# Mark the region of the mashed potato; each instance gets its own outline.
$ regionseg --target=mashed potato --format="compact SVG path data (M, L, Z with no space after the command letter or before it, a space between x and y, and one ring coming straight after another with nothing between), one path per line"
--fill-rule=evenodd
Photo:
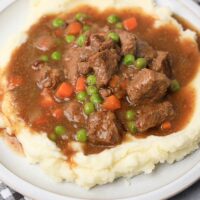
M32 131L23 121L19 119L12 103L12 96L7 92L4 97L2 106L3 114L0 115L0 127L6 127L8 133L15 132L17 138L22 145L25 155L31 163L37 163L49 175L58 181L65 180L69 182L74 182L83 187L88 188L110 182L119 177L130 177L142 173L151 173L156 164L165 162L172 163L181 159L185 156L198 148L200 141L200 127L199 123L200 109L200 105L196 104L195 111L189 124L183 130L164 137L151 136L144 139L137 139L131 135L129 141L113 148L94 155L85 156L79 143L73 142L69 145L78 152L73 157L72 162L66 162L67 158L61 153L59 148L52 142L48 138L45 133L37 133ZM179 31L181 40L189 39L196 45L196 37L195 33L189 30L184 31L181 26L175 19L171 17L171 13L168 9L157 7L152 0L107 0L102 3L102 0L58 0L49 2L49 0L31 0L31 11L29 21L25 28L25 31L44 14L52 13L65 12L81 4L85 4L95 6L102 10L111 7L121 8L126 7L137 7L143 10L147 13L154 16L156 20L155 27L159 27L168 24L173 24ZM0 65L3 70L10 58L12 51L26 39L26 34L23 32L14 40L15 42L3 49L4 53L0 60ZM196 100L200 99L200 90L198 86L200 85L200 75L199 72L191 84L196 90ZM4 86L7 84L4 76L1 81Z

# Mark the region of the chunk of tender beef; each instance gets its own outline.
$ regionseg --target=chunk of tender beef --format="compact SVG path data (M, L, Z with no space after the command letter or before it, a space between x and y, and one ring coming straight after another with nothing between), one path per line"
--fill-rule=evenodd
M82 104L81 104L75 100L68 102L64 108L64 114L67 119L71 122L79 123L84 124L85 122L85 118L83 112Z
M65 75L72 85L76 85L75 84L77 80L79 75L78 70L78 63L80 59L80 54L82 50L82 49L78 47L71 46L65 51L63 59L64 68L64 71Z
M139 70L132 67L128 67L128 68L123 66L122 68L121 66L121 73L123 78L126 79L130 80L134 78L134 77L139 71Z
M118 127L117 121L114 113L113 113L109 111L108 112L104 111L98 111L100 112L96 112L90 115L88 123L88 134L89 142L90 142L96 145L114 145L120 143L121 139L121 136Z
M89 62L93 69L97 78L97 85L100 87L106 85L108 85L107 84L112 76L115 72L117 68L119 59L119 55L118 55L116 50L114 49L107 50L109 49L96 53L95 55L90 58Z
M147 105L143 105L138 111L138 115L137 119L136 124L138 131L143 132L151 128L161 125L161 123L165 121L166 120L172 119L175 114L172 104L170 102L166 101L166 102L154 104Z
M129 98L130 102L134 105L138 105L142 104L146 102L152 102L160 99L166 94L167 88L168 88L170 84L170 80L164 74L153 71L149 69L144 69L140 71L139 71L129 83L127 87L127 91Z
M157 54L157 53L148 43L139 39L137 39L137 48L136 55L137 57L141 57L145 58L148 62L152 61L154 57L155 58Z
M121 43L121 54L123 55L130 54L134 54L135 56L136 50L136 38L134 34L123 30L117 30L115 31L119 34Z
M112 94L112 90L109 88L102 88L102 90L101 88L99 92L103 99L104 99Z
M55 41L53 37L49 35L42 35L38 37L35 42L34 45L36 48L42 51L48 51L55 47Z
M49 66L46 64L36 73L37 84L40 89L47 88L53 88L57 87L58 84L64 80L64 75L63 71L58 69L54 69Z
M172 76L172 72L169 60L168 53L169 52L161 51L157 51L157 55L153 60L152 64L149 68L155 71L166 74L169 78L170 77Z
M81 74L85 75L89 73L91 69L90 64L89 62L79 62L78 65L78 72Z

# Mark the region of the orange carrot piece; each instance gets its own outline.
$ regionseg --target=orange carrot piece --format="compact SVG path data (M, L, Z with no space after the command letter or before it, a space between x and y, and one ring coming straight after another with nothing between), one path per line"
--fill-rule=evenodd
M107 97L104 102L103 105L103 106L106 110L110 110L113 111L118 109L121 108L121 103L118 98L114 95L110 95L112 96Z
M86 81L85 77L81 77L83 76L79 77L76 83L76 92L84 91L86 88Z
M57 37L62 37L64 34L64 32L62 28L59 28L54 31L54 32Z
M114 75L109 84L111 88L112 87L113 88L117 87L120 82L120 77L116 75Z
M73 94L74 90L72 85L70 83L64 82L59 86L59 88L57 90L55 96L56 94L56 97L64 99L65 98L70 98Z
M59 120L60 119L62 119L64 115L63 110L60 108L58 108L54 110L52 115L54 115L52 116Z
M51 107L56 105L55 101L53 99L50 95L46 95L48 96L43 96L40 102L40 105L45 108Z
M164 130L168 130L172 128L172 126L170 122L168 121L164 122L161 124L161 129Z
M44 116L40 116L42 117L37 118L33 123L38 126L42 126L47 124L48 122L47 118Z
M67 34L69 34L76 35L80 33L82 29L82 25L78 22L73 22L69 24L67 28Z
M10 77L8 83L9 81L8 85L10 86L7 86L11 89L13 89L22 85L23 83L23 78L21 76L17 75L12 75L14 76Z
M124 28L129 31L134 30L138 25L137 21L135 17L130 17L132 18L129 18L123 21Z
M121 82L120 87L125 90L126 90L128 83L128 82L129 81L125 80Z

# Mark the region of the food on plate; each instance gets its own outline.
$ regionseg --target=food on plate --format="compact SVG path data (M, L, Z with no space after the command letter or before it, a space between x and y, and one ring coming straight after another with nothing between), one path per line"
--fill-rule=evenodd
M22 146L25 156L33 163L38 163L47 173L58 181L63 180L76 183L86 188L111 182L118 177L130 177L143 172L148 173L152 172L156 164L165 162L173 163L198 148L200 137L200 128L197 122L200 110L197 103L200 93L198 88L199 78L199 51L195 32L183 28L167 9L156 6L152 0L132 1L109 1L104 5L97 0L88 5L88 1L63 1L51 2L48 10L45 5L46 0L32 1L32 11L29 25L26 29L26 37L22 44L7 50L8 58L3 60L1 82L3 91L1 116L8 134L15 136Z

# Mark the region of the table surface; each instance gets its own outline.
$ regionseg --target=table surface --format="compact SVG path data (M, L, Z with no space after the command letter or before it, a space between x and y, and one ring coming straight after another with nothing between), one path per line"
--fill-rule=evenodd
M200 180L193 185L184 191L177 195L169 199L172 200L199 200L200 198ZM31 200L27 198L22 196L22 195L14 191L10 188L4 184L0 181L0 200ZM0 0L0 11L4 9L8 4L14 1L15 0ZM199 3L200 6L200 0L193 0Z

